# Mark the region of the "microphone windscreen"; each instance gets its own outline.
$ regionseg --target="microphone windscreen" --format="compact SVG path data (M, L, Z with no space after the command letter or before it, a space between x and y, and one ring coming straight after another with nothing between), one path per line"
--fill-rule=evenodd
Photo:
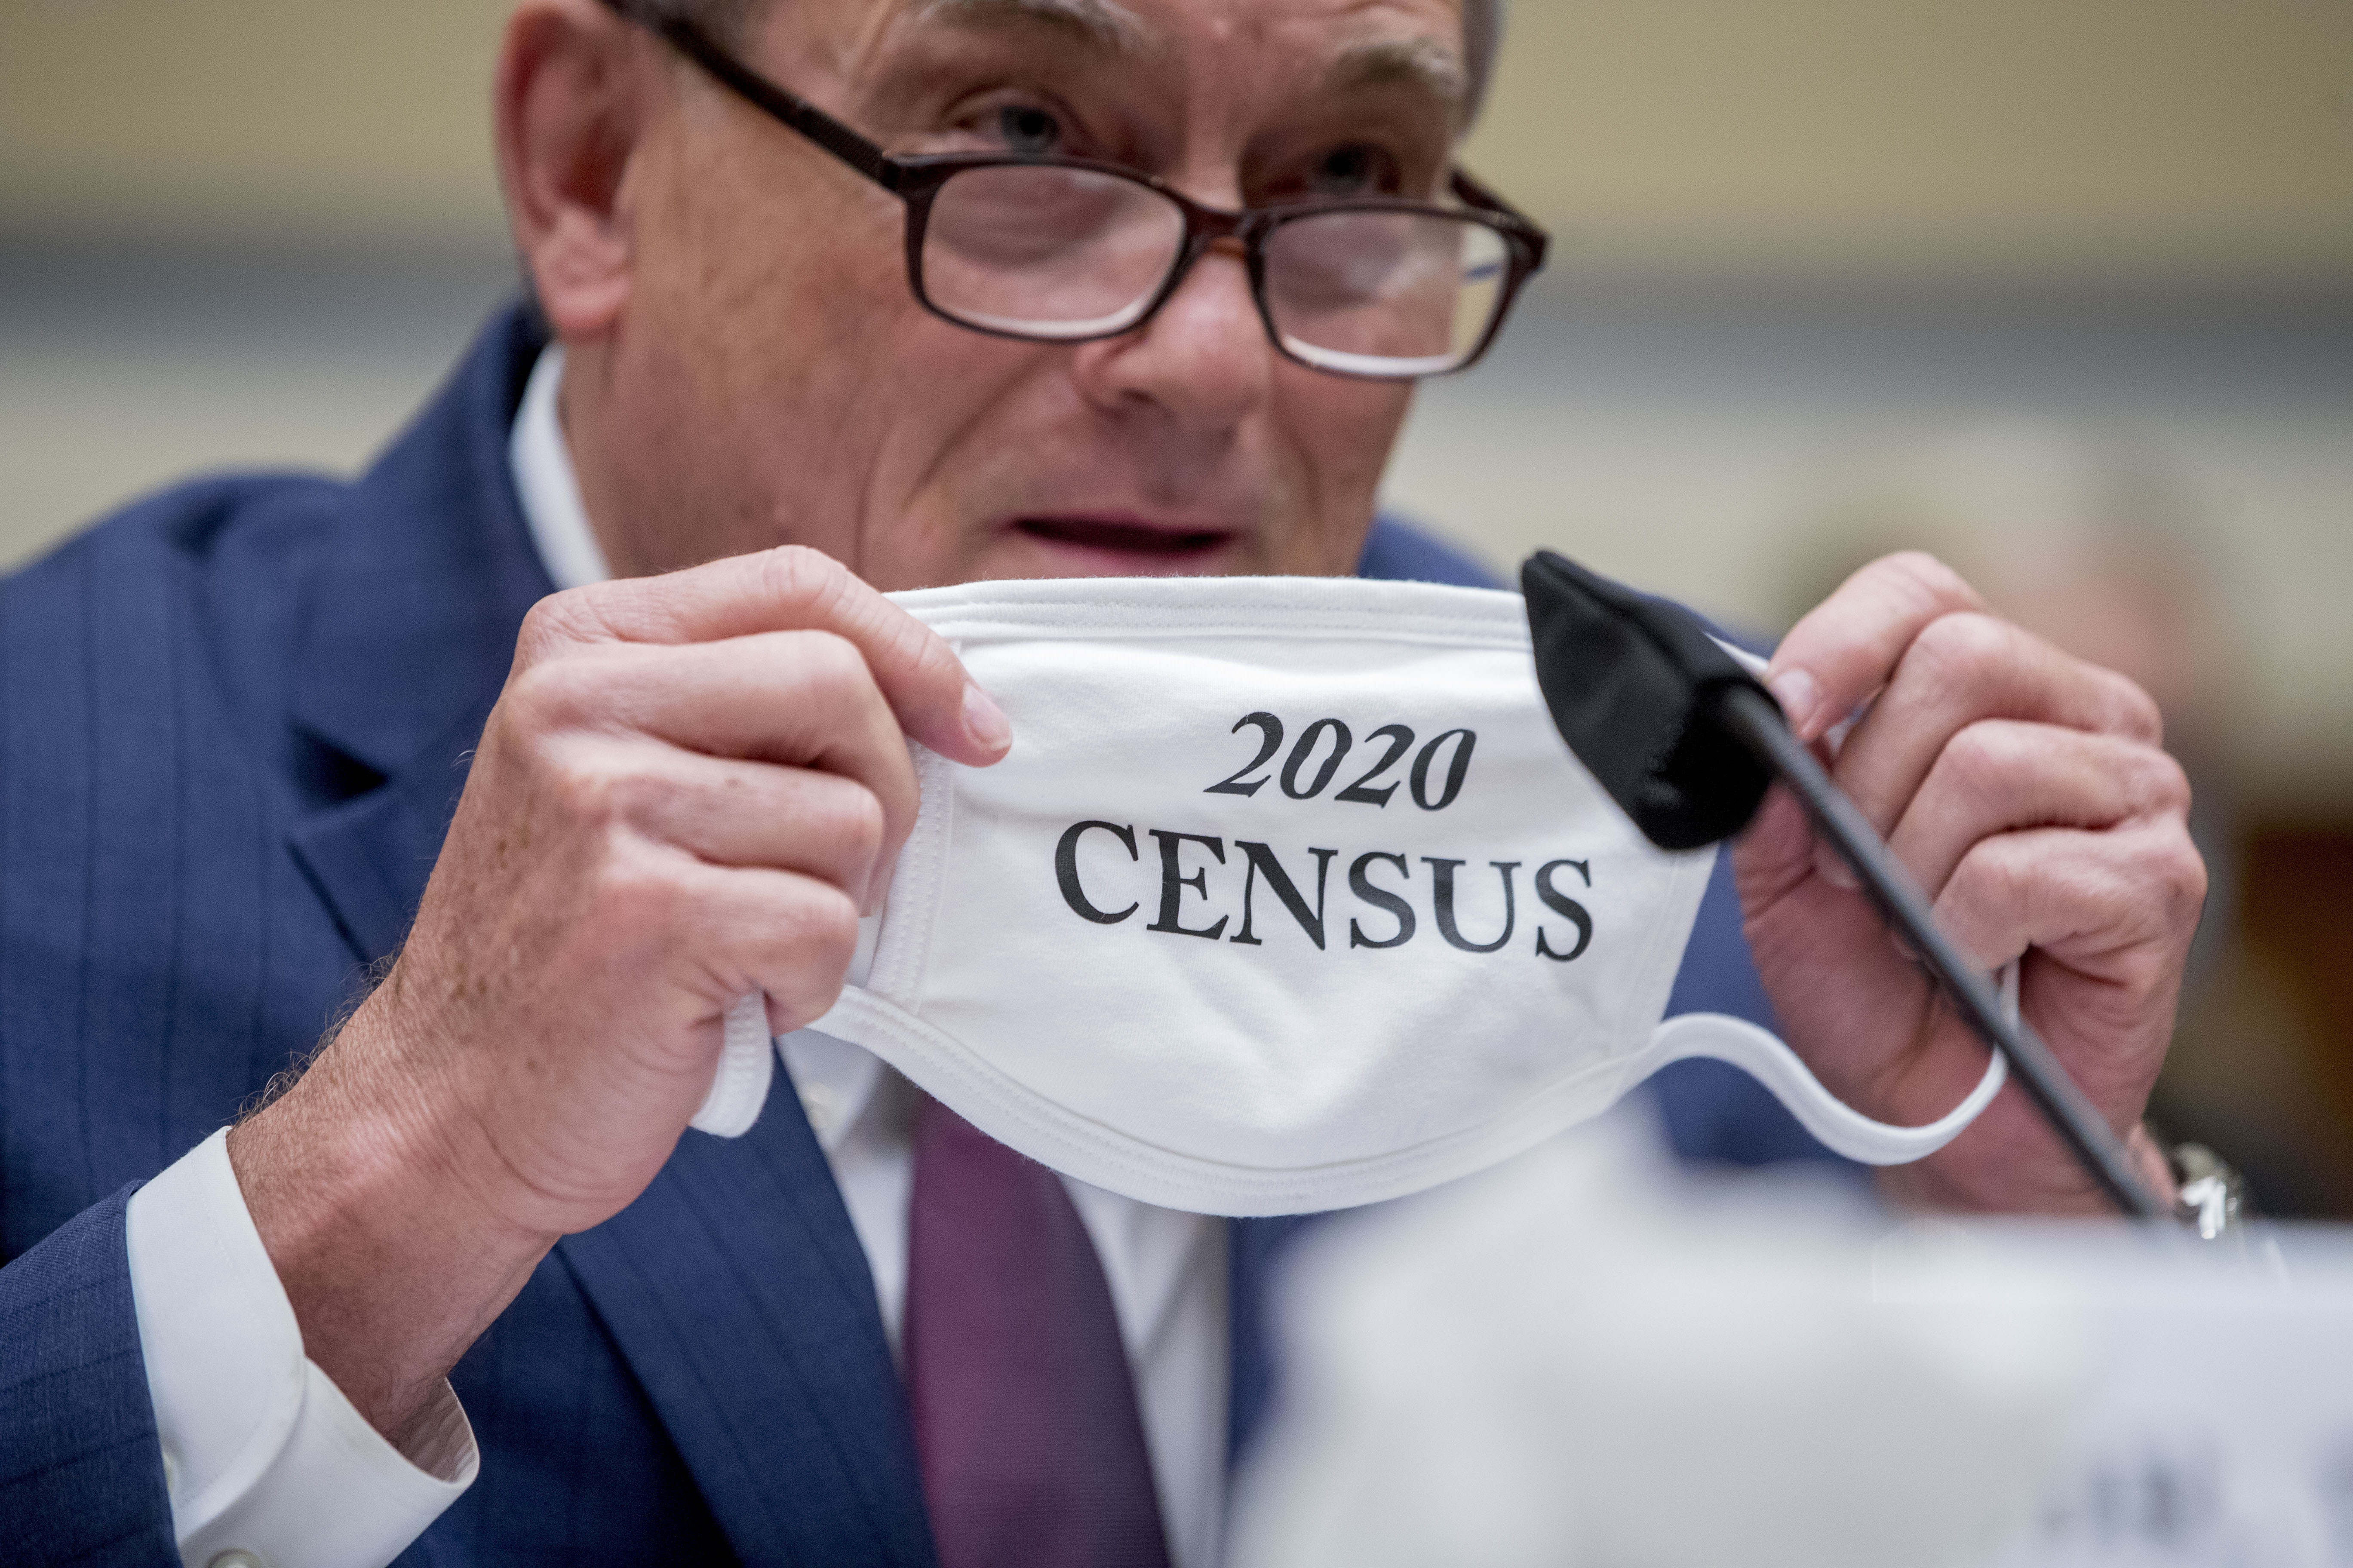
M1719 841L1746 826L1772 779L1767 768L1724 728L1716 715L1716 701L1725 686L1748 686L1771 700L1762 685L1710 637L1700 621L1687 611L1599 576L1551 551L1539 551L1524 563L1521 574L1539 685L1553 721L1567 745L1653 844L1668 850L1692 849Z

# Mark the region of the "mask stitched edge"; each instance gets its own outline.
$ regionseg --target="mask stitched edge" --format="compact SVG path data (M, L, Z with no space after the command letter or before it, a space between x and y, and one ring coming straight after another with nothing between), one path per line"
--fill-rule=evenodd
M908 743L920 790L917 816L892 877L873 962L864 989L882 994L913 1011L921 1006L920 986L942 898L942 875L953 830L955 792L949 772L954 763L912 741ZM902 918L892 919L892 910L899 910Z
M993 1137L1029 1143L1032 1157L1081 1180L1155 1205L1198 1213L1242 1216L1309 1212L1386 1201L1484 1170L1607 1110L1620 1096L1616 1078L1625 1058L1607 1058L1545 1084L1504 1115L1388 1153L1284 1172L1234 1165L1158 1150L1056 1107L947 1035L873 993L847 988L833 1010L810 1026L871 1049Z

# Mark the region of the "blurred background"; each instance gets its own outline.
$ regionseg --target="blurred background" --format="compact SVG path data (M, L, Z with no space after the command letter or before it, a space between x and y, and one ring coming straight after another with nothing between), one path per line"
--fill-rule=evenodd
M1871 553L1925 545L1963 567L2009 614L2147 684L2200 792L2198 831L2218 874L2160 1115L2241 1163L2274 1212L2353 1217L2353 5L2335 0L1514 0L1494 96L1466 160L1556 233L1556 261L1480 370L1427 389L1390 476L1390 500L1504 570L1541 543L1769 636ZM513 280L488 151L487 79L503 5L485 0L0 0L0 565L24 559L115 502L159 483L224 464L358 468L424 397Z

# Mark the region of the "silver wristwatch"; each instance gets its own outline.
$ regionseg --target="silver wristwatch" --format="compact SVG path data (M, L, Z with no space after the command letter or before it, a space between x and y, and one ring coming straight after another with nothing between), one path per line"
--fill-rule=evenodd
M2246 1193L2242 1176L2211 1150L2198 1142L2174 1144L2168 1156L2177 1186L2175 1215L2205 1241L2242 1239Z

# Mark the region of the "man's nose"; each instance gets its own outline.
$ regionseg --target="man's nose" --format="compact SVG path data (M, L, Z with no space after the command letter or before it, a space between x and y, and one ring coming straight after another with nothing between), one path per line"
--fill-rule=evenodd
M1266 400L1275 356L1252 295L1245 258L1238 243L1220 240L1197 259L1162 308L1141 328L1117 338L1079 346L1073 371L1085 395L1105 406L1145 402L1161 406L1187 428L1208 434L1230 429Z

